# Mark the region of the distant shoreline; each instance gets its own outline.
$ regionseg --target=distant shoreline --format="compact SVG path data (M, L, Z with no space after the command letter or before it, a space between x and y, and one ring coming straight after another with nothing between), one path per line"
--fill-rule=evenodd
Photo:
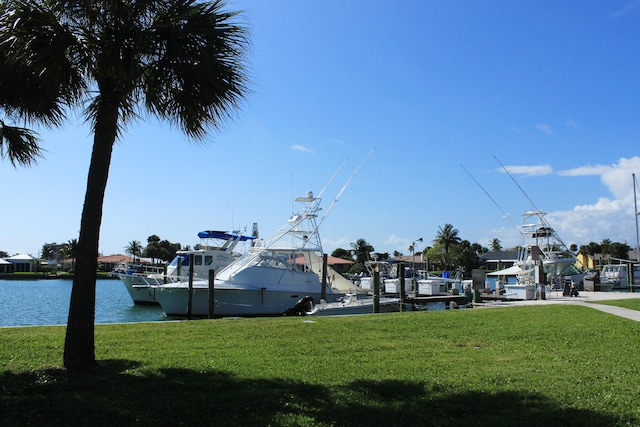
M0 273L0 280L73 280L74 276L73 274L60 274L38 273ZM98 279L112 279L117 280L119 277L109 276L109 274L104 272L99 272L96 277Z

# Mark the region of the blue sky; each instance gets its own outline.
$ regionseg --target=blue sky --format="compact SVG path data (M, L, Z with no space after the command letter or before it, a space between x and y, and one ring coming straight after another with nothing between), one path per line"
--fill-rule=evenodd
M122 252L130 240L145 242L151 233L186 246L198 243L197 232L206 229L250 229L254 221L265 238L285 222L296 207L291 199L312 190L317 194L345 159L349 159L324 194L323 206L327 208L370 149L377 147L320 226L325 253L364 237L378 252L408 252L411 242L422 236L418 251L431 244L439 228L450 222L462 238L488 246L497 237L506 248L519 244L521 213L532 208L529 198L541 209L566 243L582 244L607 238L636 245L632 173L640 173L640 47L640 2L636 1L416 1L230 1L230 9L241 9L251 32L252 46L248 58L252 92L235 119L203 143L192 143L169 125L150 119L131 126L114 149L104 209L99 251L106 255ZM40 131L47 157L31 168L14 168L6 161L0 163L0 180L5 184L0 220L0 251L38 255L44 242L64 242L77 237L92 141L90 131L80 117L74 117L61 129ZM499 165L505 165L527 198ZM483 191L465 171L482 185Z

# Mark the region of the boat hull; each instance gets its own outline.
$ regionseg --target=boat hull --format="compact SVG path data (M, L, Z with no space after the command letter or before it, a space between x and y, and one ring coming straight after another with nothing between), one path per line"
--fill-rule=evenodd
M213 317L220 317L274 316L283 314L289 309L295 306L301 298L308 296L312 298L315 305L320 303L320 292L310 293L304 293L280 290L236 288L214 288ZM157 299L166 315L174 316L189 316L189 287L159 286L155 289ZM209 289L198 286L192 289L191 307L190 314L197 317L204 317L209 315ZM342 295L329 293L326 296L327 301L334 302Z
M322 304L315 307L312 311L307 313L308 315L327 316L353 315L370 314L374 313L374 305L373 298L367 297L368 298L359 299L355 301L338 302ZM400 298L381 298L379 301L379 313L400 312Z
M142 275L119 274L119 278L124 284L135 305L157 305L158 303L155 296L156 285L159 285L163 283L161 279L154 278Z

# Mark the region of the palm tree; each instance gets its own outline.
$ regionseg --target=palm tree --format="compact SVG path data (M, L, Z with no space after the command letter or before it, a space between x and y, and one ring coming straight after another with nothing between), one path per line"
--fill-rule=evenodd
M357 239L355 243L351 243L352 251L355 256L356 263L364 265L365 261L369 261L370 253L374 250L373 246L368 243L365 239L361 238Z
M500 240L496 238L493 238L490 245L492 251L495 252L501 251L502 250L502 246Z
M143 248L140 241L134 240L133 240L128 243L128 245L124 247L125 252L133 257L134 263L137 263L137 259L141 254L143 250Z
M240 13L224 11L226 4L220 0L199 2L194 0L78 0L63 1L42 0L5 0L0 7L0 60L0 93L13 95L3 95L3 105L26 106L21 112L42 110L54 119L61 117L56 112L82 108L95 134L78 241L78 253L64 347L64 366L70 370L95 366L94 318L95 314L95 290L99 236L103 205L113 145L125 127L143 112L174 123L190 138L202 140L210 129L216 129L232 116L247 92L247 78L244 64L248 42L248 31L237 19Z
M72 239L67 242L62 244L59 252L61 259L65 260L66 259L72 259L72 264L71 269L75 271L75 260L77 256L77 239Z
M459 231L450 224L445 224L445 227L439 227L436 235L436 239L434 239L434 243L439 243L445 248L445 252L448 253L451 246L459 244L461 242L461 238L458 235Z
M449 262L449 258L450 248L455 245L457 245L461 242L461 238L458 235L459 231L450 224L445 224L445 227L439 227L436 237L433 242L440 245L444 248L444 256L445 270L448 266Z

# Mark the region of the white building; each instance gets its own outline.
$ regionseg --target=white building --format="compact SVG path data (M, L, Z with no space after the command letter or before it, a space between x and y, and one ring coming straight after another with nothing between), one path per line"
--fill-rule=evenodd
M5 258L5 262L6 261L12 264L11 272L34 272L34 263L36 260L28 254L19 254L11 257Z

